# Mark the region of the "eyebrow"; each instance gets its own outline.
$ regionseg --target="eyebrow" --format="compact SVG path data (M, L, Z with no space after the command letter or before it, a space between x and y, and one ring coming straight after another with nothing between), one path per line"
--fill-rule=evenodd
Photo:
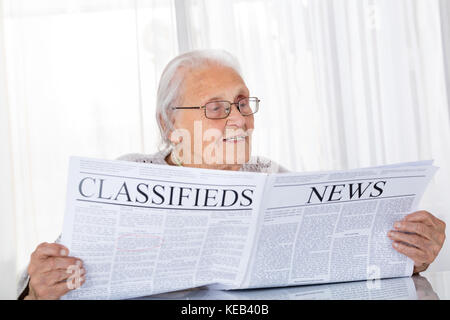
M205 100L204 104L205 104L212 101L225 101L223 97L224 96L216 96L206 99ZM237 98L239 95L248 96L246 95L247 91L246 90L242 88L238 93L236 96Z

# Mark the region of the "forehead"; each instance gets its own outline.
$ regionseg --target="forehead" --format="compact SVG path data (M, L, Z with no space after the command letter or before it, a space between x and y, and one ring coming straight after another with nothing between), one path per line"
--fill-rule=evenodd
M214 65L210 65L192 70L185 75L184 82L184 100L203 99L214 96L233 99L229 97L241 93L248 93L248 90L243 80L239 74L231 68L229 67Z

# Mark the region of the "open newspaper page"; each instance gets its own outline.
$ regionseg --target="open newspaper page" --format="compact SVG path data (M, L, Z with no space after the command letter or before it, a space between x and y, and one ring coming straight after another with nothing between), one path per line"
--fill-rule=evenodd
M258 211L266 175L260 174L228 171L193 169L119 161L98 160L72 157L70 163L68 181L66 210L61 243L68 247L71 255L83 259L86 270L86 281L83 286L68 293L62 299L118 299L136 297L200 286L217 282L233 286L241 284L245 273L255 232Z
M411 276L413 269L413 261L392 248L392 242L387 236L387 232L393 228L393 224L409 213L415 211L426 186L431 179L437 168L422 162L423 166L410 164L342 171L310 173L303 174L293 173L270 175L267 180L260 215L259 228L246 278L240 288L251 288L351 281L368 279Z
M136 298L142 300L160 300L164 299L181 300L418 300L417 291L412 277L400 277L390 279L363 281L356 281L340 283L301 286L240 290L209 290L201 288L196 288L189 290L165 293L144 297Z

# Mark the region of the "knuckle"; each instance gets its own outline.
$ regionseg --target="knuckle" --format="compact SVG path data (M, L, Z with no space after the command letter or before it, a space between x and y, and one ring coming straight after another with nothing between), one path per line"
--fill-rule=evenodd
M72 268L77 266L77 259L75 258L69 258L65 261L65 265L67 268L72 267Z
M425 240L420 238L421 237L416 236L415 238L416 240L416 244L419 248L423 248L428 246L428 244Z
M411 247L404 245L402 245L404 250L404 252L405 254L410 256L414 255L415 252L413 251Z
M54 243L49 243L47 246L48 249L52 250L52 253L56 255L57 254L59 255L60 250L59 247L61 245Z
M48 258L46 262L47 266L50 270L56 269L56 259L54 258Z
M425 230L424 231L424 227L423 224L417 223L419 224L414 225L417 227L415 227L415 231L420 234L423 234Z
M395 247L399 252L404 253L405 253L405 248L402 244L397 242L396 244L395 242Z
M36 250L41 250L45 248L48 244L47 242L43 242L41 243L37 246Z
M424 214L423 210L420 210L415 212L411 215L414 215L414 217L423 217L424 215Z
M434 217L435 216L428 211L425 211L424 209L423 213L423 217L426 219L430 219L428 220L432 221Z
M63 247L63 246L57 243L49 243L49 247L53 249L62 249Z
M58 282L62 280L63 278L63 272L61 271L56 271L52 276L56 283L57 282Z
M75 257L70 257L70 262L71 264L75 264L78 262L76 261L80 261L81 260Z
M83 261L81 259L75 258L75 262L74 263L76 266L81 268L83 265Z
M37 259L37 251L36 253L37 249L31 253L30 257L30 261Z
M392 232L391 235L393 239L397 240L399 239L401 235L400 232Z

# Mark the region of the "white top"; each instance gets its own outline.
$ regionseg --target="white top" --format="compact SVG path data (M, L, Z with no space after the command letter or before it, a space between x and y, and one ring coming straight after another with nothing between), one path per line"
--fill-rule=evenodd
M288 172L288 170L271 160L264 157L258 156L254 156L246 163L244 163L239 171L253 172L276 173ZM168 163L164 160L169 153L171 149L167 149L153 154L142 154L134 153L123 155L116 160L121 160L138 162L168 165Z
M277 173L288 172L288 170L273 161L264 157L258 156L254 156L246 163L242 165L239 171L252 172ZM131 161L136 162L157 164L164 165L170 165L164 160L169 153L171 149L167 149L153 154L146 154L132 153L121 156L116 160ZM17 289L17 298L21 295L27 286L29 281L29 276L26 268L21 274L18 284ZM60 243L61 234L55 242Z

